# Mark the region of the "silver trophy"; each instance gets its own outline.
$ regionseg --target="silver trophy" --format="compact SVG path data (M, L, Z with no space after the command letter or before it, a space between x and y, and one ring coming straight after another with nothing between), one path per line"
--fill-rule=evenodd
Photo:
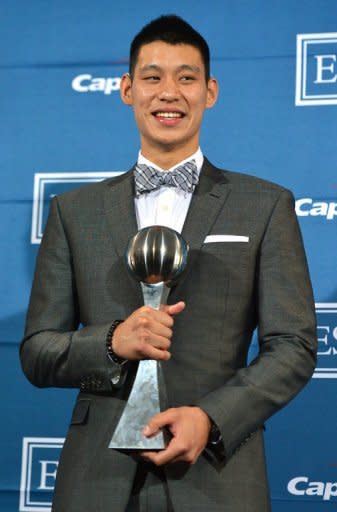
M179 233L167 227L159 226L150 226L139 231L129 242L126 252L127 266L135 277L141 284L145 304L157 310L161 304L166 304L170 288L184 269L186 265L188 250L188 246ZM153 437L147 439L143 434L143 430L151 417L167 408L167 398L161 363L154 360L140 360L135 380L124 410L108 447L117 449L154 450L164 449L167 443L166 431L162 431Z

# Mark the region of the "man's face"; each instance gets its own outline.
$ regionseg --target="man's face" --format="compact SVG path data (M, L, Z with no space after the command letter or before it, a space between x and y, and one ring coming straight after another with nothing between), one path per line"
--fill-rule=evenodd
M133 107L136 120L140 132L142 153L149 158L161 151L177 151L183 157L193 153L199 145L199 134L204 110L213 106L217 96L217 84L214 78L206 82L204 65L199 51L194 47L186 44L172 45L159 41L145 45L141 47L132 79L127 75L123 76L121 84L121 95L124 102Z

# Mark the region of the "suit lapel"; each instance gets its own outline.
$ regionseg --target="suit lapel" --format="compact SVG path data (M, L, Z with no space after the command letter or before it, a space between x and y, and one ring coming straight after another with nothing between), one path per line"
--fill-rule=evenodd
M130 171L118 177L108 181L105 191L104 200L105 213L110 233L111 242L112 246L120 259L125 262L125 253L129 240L138 232L134 203L134 191L133 168ZM129 274L124 286L129 287L130 306L133 311L143 303L143 297L140 284Z
M200 249L207 235L211 230L231 191L231 187L223 171L212 166L209 161L205 158L200 177L199 183L194 192L190 206L184 225L182 232L183 237L189 246L188 264L185 272L179 279L176 286L173 286L174 294L180 293L180 289L193 268L194 263L198 257Z
M211 165L207 159L205 159L201 172L199 183L195 190L182 232L182 235L189 244L191 250L199 250L205 238L210 231L220 212L230 192L231 187L228 183L224 172Z
M111 235L116 252L120 257L124 257L127 244L131 237L135 235L138 231L134 204L134 186L132 170L118 177L108 181L104 198L104 204L107 217L111 230Z

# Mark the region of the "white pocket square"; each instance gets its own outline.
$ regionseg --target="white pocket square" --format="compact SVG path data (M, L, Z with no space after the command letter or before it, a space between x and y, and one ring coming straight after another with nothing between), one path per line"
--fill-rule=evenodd
M205 238L204 243L208 243L227 242L249 242L249 237L247 236L233 235L209 235Z

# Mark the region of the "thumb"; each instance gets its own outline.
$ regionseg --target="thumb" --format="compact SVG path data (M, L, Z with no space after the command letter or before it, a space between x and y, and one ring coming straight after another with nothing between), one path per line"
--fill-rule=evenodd
M184 301L180 301L172 305L162 305L160 306L160 310L172 316L178 314L184 310L186 306L185 302Z
M143 431L144 436L149 437L154 435L158 433L162 428L168 424L167 411L163 411L163 412L157 414L150 419L145 427Z

